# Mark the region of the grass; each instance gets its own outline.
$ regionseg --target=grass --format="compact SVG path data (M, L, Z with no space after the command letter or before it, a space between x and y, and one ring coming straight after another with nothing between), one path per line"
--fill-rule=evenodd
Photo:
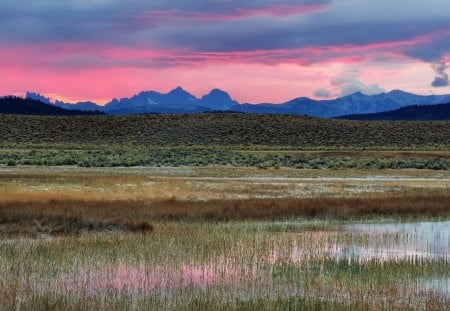
M347 229L355 222L361 225L386 222L401 226L406 220L420 224L424 219L445 226L450 218L449 172L444 170L337 170L259 169L251 167L100 168L4 166L0 168L0 307L7 310L320 310L448 310L450 303L447 293L450 274L448 257L433 257L433 250L447 247L448 231L436 230L426 234L401 228L395 231L366 231ZM359 250L370 255L366 258L351 255ZM375 256L391 252L397 254L387 258Z
M50 117L0 115L0 307L6 310L406 310L448 310L450 306L448 244L448 221L450 217L450 122L365 122L321 119L295 116L224 114L181 115ZM361 226L389 222L395 230L370 230L350 229L355 222ZM416 228L412 231L401 227L409 220L420 227L425 219L433 225L425 234Z
M86 235L79 237L63 237L53 240L15 240L0 242L0 297L6 309L37 310L61 309L76 310L148 310L184 310L188 309L203 310L252 310L256 308L266 310L326 310L330 308L340 310L445 310L448 306L448 299L427 288L428 280L449 277L448 262L423 258L414 260L404 259L385 262L377 260L361 261L335 259L323 251L341 245L375 243L379 246L407 243L412 237L406 233L394 235L370 236L365 234L333 231L311 231L285 232L282 225L276 230L268 230L270 223L236 222L227 224L203 223L181 223L161 222L152 234ZM298 248L308 252L308 260L295 260Z
M75 165L85 167L149 166L193 166L218 165L223 166L268 168L273 167L291 167L299 169L389 169L421 169L448 170L450 166L450 153L446 151L422 152L396 152L379 151L375 152L361 151L323 151L319 152L287 150L282 151L264 150L230 149L230 147L129 147L121 146L115 147L105 146L100 150L91 150L65 149L70 146L66 146L61 149L6 149L0 150L0 163L10 166L23 165L37 165L48 166Z
M222 166L267 168L276 167L289 167L301 169L421 169L448 170L450 166L450 122L368 122L323 119L300 116L229 114L193 114L186 115L84 116L68 117L40 116L0 115L0 163L12 167L19 165L61 166L74 165L82 167L155 166L175 167L182 166Z
M292 198L278 199L241 199L197 201L172 199L151 201L127 199L123 200L79 200L61 199L21 200L5 199L0 202L0 232L12 234L21 230L31 233L29 228L34 228L38 232L55 234L96 230L117 230L121 229L134 231L143 230L151 230L151 223L162 220L175 221L201 221L262 220L293 219L298 218L339 219L343 220L369 218L384 216L408 218L450 218L450 194L446 191L419 191L415 190L396 194L389 194L350 198L316 198L296 199Z
M374 179L373 171L319 171L303 171L292 169L275 169L269 170L218 168L182 168L164 169L156 168L119 170L89 168L81 169L56 167L48 169L13 167L0 171L0 231L6 236L22 235L35 236L42 234L77 234L93 231L151 231L153 223L164 221L186 221L195 222L292 219L305 218L346 220L386 216L407 219L416 218L446 218L450 216L449 176L446 172L424 171L389 172L379 171Z

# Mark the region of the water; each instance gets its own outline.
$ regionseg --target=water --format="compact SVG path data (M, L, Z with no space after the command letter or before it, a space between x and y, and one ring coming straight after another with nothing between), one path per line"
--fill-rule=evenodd
M442 221L440 222L420 222L398 223L381 223L353 224L341 226L342 230L347 231L355 235L368 235L368 241L366 245L356 245L346 249L346 248L337 249L336 256L341 257L350 256L357 259L364 260L378 259L383 261L390 260L401 260L405 259L414 260L421 259L446 260L450 260L450 221Z
M325 259L348 260L349 264L358 263L364 264L372 260L382 262L408 261L405 266L427 264L436 260L439 267L446 266L450 261L450 221L434 222L384 223L360 223L340 225L330 230L287 232L283 232L265 237L261 235L259 242L254 244L246 240L236 239L236 243L231 251L203 260L196 258L182 258L170 263L161 262L154 264L130 262L110 263L100 267L85 267L66 275L60 275L50 282L52 292L96 295L100 292L116 291L130 293L142 293L155 292L162 296L194 289L199 292L220 291L224 289L229 293L240 295L248 290L249 297L266 296L276 292L280 295L299 294L324 295L336 285L340 284L340 299L358 288L352 288L366 283L338 283L330 285L328 275L314 275L315 281L310 283L301 283L302 278L292 277L292 273L302 275L307 272L310 262L320 262ZM435 295L443 300L450 299L450 279L447 273L435 273L411 275L398 274L403 278L387 280L387 286L392 286L393 281L401 296L405 293L414 297L423 293ZM372 291L369 286L367 291L374 300L379 299L377 290ZM380 274L384 273L383 265L374 265ZM43 287L44 291L49 289L45 283ZM376 282L384 282L376 278Z

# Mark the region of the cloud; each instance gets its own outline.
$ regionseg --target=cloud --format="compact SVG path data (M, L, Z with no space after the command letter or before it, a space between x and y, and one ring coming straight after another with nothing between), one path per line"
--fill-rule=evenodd
M450 9L445 0L429 0L426 5L404 0L395 1L385 0L363 2L359 0L270 0L198 0L194 1L176 0L129 1L121 0L99 0L95 1L79 0L38 0L23 2L5 0L0 2L0 9L3 17L0 21L0 40L4 43L13 42L20 43L77 42L97 42L128 46L158 49L168 48L183 51L212 52L225 52L288 49L300 49L316 47L354 47L384 43L392 45L390 50L395 49L396 42L406 41L447 28L450 21ZM422 50L419 48L401 52L411 55L421 55L430 53L431 49ZM434 39L437 48L441 54L447 46L441 36Z
M393 73L390 80L394 81L399 70L393 67L409 64L421 75L430 80L424 81L411 74L404 81L414 80L412 90L423 85L428 87L431 79L423 68L445 60L450 63L450 7L447 0L412 1L408 0L245 0L150 0L33 0L29 1L1 0L0 5L2 16L0 23L0 55L3 60L1 68L11 70L37 70L65 77L83 70L119 71L126 77L126 72L147 70L153 72L176 69L181 73L190 70L214 71L219 66L257 65L271 67L275 71L282 67L288 70L316 68L320 74L310 78L324 80L334 74L333 84L325 89L316 89L317 95L325 95L327 90L332 96L360 91L369 94L384 91L377 83L368 85L357 75L335 75L344 67L355 64L362 68L373 66ZM448 85L448 76L444 69L436 71L433 86ZM312 95L314 89L325 84L317 82L308 89L308 95ZM417 69L417 60L426 65ZM338 69L329 72L325 69L334 66ZM24 73L22 81L31 79Z
M318 98L329 98L331 96L330 91L326 90L328 89L323 88L319 88L314 91L314 96Z
M367 85L361 81L358 77L359 71L353 68L351 68L339 76L335 76L330 79L331 85L337 87L340 92L340 96L344 96L352 94L358 92L368 95L373 95L381 93L386 91L377 84Z
M435 71L436 75L432 83L430 84L434 87L442 87L449 86L449 77L447 73L445 71L449 68L449 64L448 66L445 61L441 61L431 65L432 69Z

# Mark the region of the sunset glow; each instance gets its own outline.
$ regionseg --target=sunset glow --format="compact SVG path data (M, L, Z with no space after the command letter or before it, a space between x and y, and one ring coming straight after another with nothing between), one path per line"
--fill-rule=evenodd
M54 99L69 101L90 100L103 104L114 98L127 97L144 90L168 91L180 85L196 96L201 96L213 88L225 89L239 102L269 102L280 103L299 96L318 98L332 98L358 91L369 94L398 89L419 94L450 94L447 70L450 59L450 7L446 0L415 1L399 0L394 2L386 0L315 0L183 1L132 1L38 0L23 2L7 0L0 3L0 9L4 16L0 21L0 67L2 71L0 79L0 95L23 95L27 90L41 93Z

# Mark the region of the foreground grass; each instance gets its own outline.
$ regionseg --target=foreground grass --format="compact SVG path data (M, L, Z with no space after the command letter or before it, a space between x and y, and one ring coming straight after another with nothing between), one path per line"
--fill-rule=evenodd
M402 234L374 236L331 230L340 223L314 222L294 222L295 232L282 223L264 222L202 223L158 222L152 234L97 234L41 240L6 240L0 242L0 295L3 308L7 310L169 310L331 310L446 310L450 303L448 298L427 287L430 281L450 278L448 261L421 258L386 261L375 259L364 261L335 258L326 251L339 246L366 245L373 242L380 246L411 241L411 235ZM295 257L306 251L307 258ZM319 229L329 226L330 230Z
M423 234L401 229L394 232L350 230L346 227L356 221L389 222L400 225L408 219L418 223L425 219L448 226L450 215L449 177L446 171L334 171L205 167L200 168L103 169L4 167L0 172L0 308L7 310L448 310L450 303L448 292L450 276L448 252L442 257L432 257L434 247L428 252L429 236L437 240L439 248L447 247L449 231L433 231ZM392 251L393 257L378 256Z

